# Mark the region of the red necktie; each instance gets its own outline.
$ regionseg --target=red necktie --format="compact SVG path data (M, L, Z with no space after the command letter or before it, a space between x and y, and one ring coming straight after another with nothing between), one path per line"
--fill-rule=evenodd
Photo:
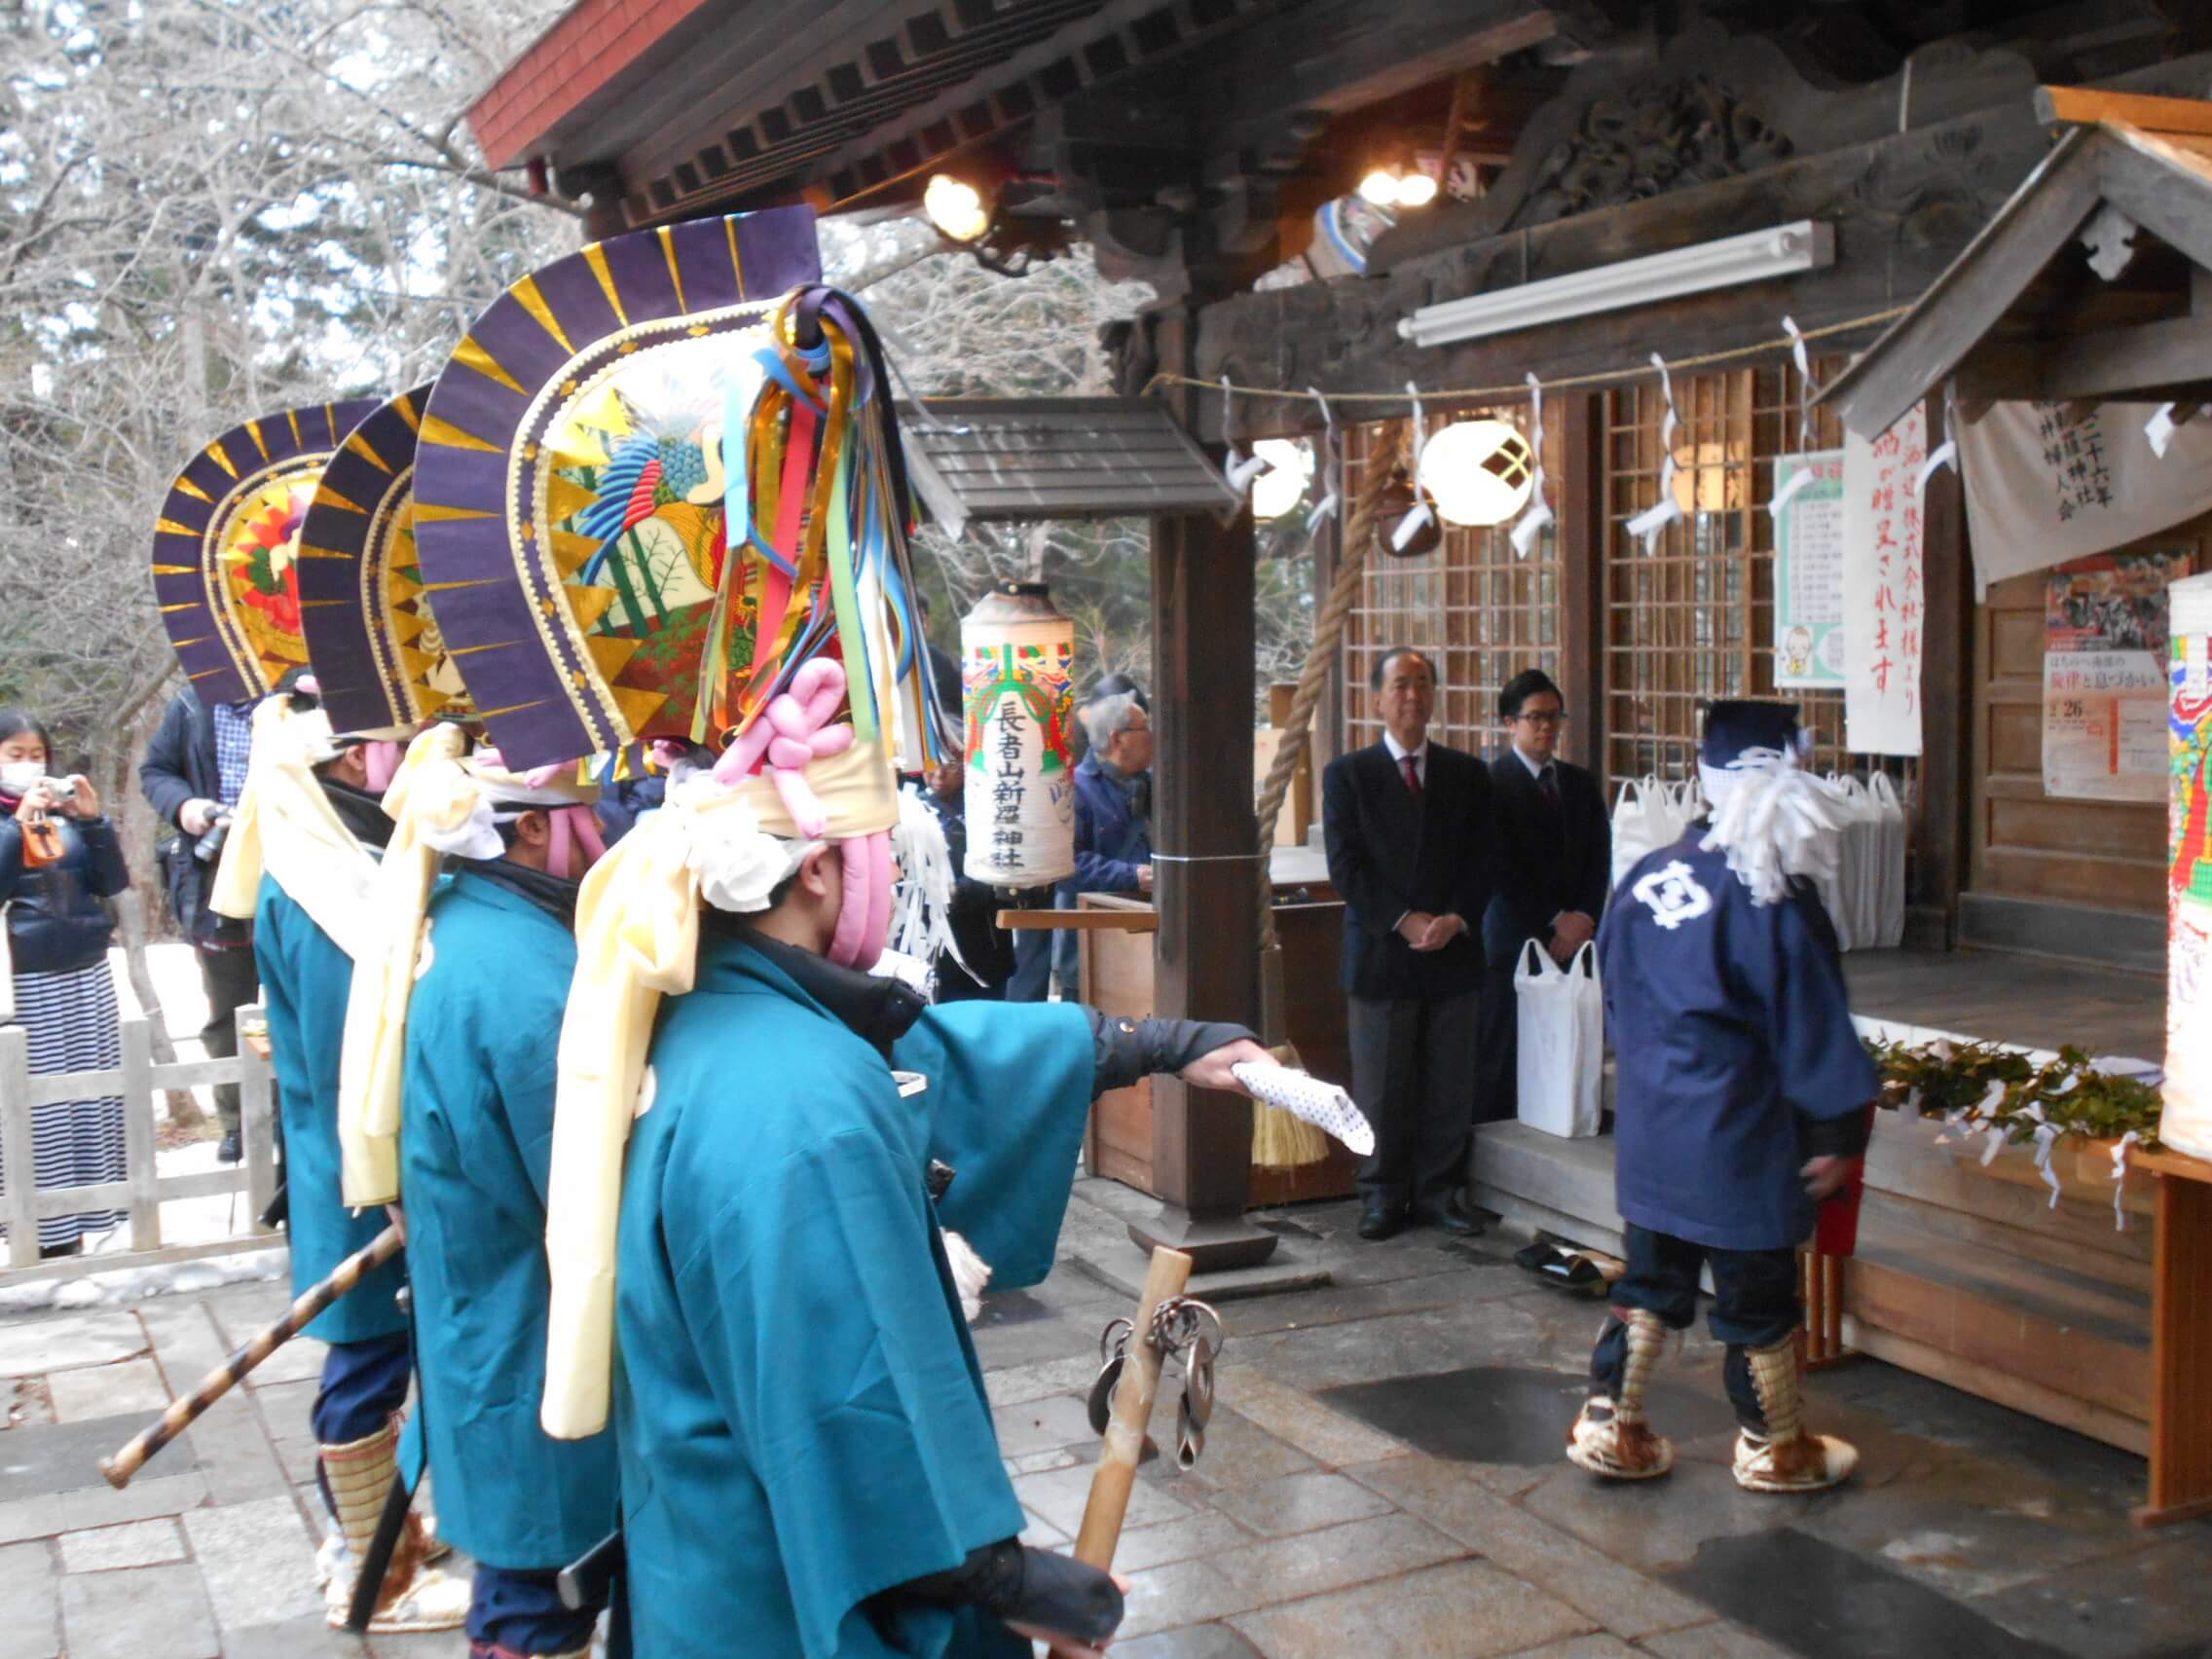
M1422 788L1415 755L1409 754L1402 756L1400 761L1406 785L1416 810L1420 808L1422 796Z

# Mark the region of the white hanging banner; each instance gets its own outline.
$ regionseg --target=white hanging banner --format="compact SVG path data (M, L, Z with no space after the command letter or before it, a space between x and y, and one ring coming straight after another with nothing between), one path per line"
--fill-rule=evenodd
M2212 509L2212 422L2194 421L2170 432L2162 460L2146 428L2162 406L2147 403L2104 403L2069 424L2061 404L2041 402L1999 402L1957 432L1977 586L2126 545Z
M1847 432L1843 475L1843 592L1845 747L1852 754L1916 756L1922 752L1921 672L1924 647L1924 532L1922 503L1914 486L1928 454L1925 409L1918 406L1872 442Z

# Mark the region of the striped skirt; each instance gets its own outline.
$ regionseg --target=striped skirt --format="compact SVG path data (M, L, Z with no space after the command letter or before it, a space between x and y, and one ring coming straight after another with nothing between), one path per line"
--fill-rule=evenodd
M111 970L104 960L85 969L61 973L18 973L14 979L18 1020L27 1031L32 1075L117 1069L121 1064L118 1003ZM41 1189L77 1187L124 1180L127 1176L125 1106L120 1094L39 1106L32 1109L37 1185ZM119 1225L128 1211L101 1210L40 1219L38 1239L42 1248L64 1245ZM10 1173L0 1167L0 1186Z

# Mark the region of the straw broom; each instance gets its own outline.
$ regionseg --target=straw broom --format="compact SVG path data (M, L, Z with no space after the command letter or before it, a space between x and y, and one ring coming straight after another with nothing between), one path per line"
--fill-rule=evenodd
M1283 958L1274 923L1272 888L1268 858L1289 785L1309 745L1311 720L1336 656L1346 621L1360 589L1381 498L1406 449L1405 424L1393 422L1366 460L1360 486L1343 526L1338 566L1330 593L1317 617L1313 638L1258 805L1259 847L1259 909L1262 1042L1279 1048L1277 1058L1295 1066L1297 1054L1287 1049ZM1318 1128L1277 1107L1256 1102L1251 1161L1256 1168L1294 1169L1323 1161L1329 1155L1329 1138Z

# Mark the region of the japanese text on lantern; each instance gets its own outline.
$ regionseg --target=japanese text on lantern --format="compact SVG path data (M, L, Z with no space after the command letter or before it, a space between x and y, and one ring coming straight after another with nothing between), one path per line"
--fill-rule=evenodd
M992 847L995 861L1010 869L1023 868L1022 800L1026 793L1027 771L1024 762L1024 721L1018 705L1010 700L1000 713L991 797L993 810Z

